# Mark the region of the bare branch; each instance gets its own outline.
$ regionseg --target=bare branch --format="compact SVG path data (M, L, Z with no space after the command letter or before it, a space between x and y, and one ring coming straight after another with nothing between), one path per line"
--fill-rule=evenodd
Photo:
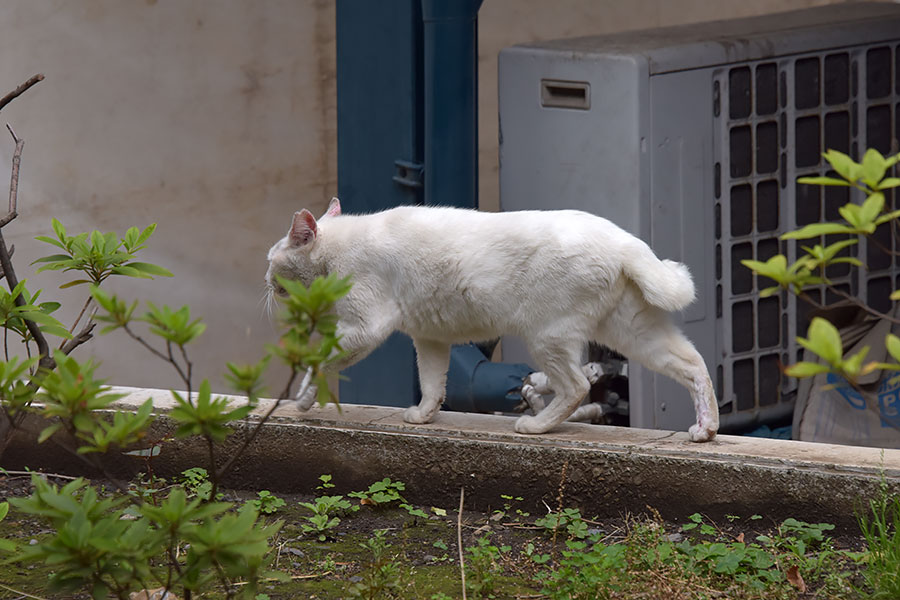
M457 520L457 542L462 588L462 592L463 600L466 600L466 587L465 568L463 547L462 540L462 517L464 505L464 486L462 486L460 492L460 499L459 510Z
M60 351L67 356L79 346L93 338L93 330L97 324L93 322L88 322L81 330L70 339L66 341L60 348Z
M24 141L13 133L11 128L9 128L16 143L16 149L14 154L10 190L10 212L0 222L0 268L11 292L19 284L11 259L11 253L8 249L2 235L2 226L6 224L16 216L16 202L19 166L21 152ZM24 321L36 344L41 358L39 364L41 368L51 369L55 368L55 362L50 352L49 344L37 324L26 318ZM19 87L18 94L14 92L12 98L8 96L4 99L7 103L13 98L25 91L33 83L25 87L26 83ZM25 304L25 299L20 293L14 300L17 307Z
M26 91L31 87L44 79L44 74L36 74L0 100L0 110L2 110L6 105Z
M24 145L24 140L16 136L11 127L7 123L7 127L11 134L15 142L15 147L12 159L12 168L9 195L9 204L8 213L4 217L0 218L0 229L17 217L17 196L18 184L21 156Z
M15 246L11 244L8 250L8 251L10 258L14 255L15 250ZM2 269L2 267L0 267L0 279L4 278L4 273Z
M867 305L856 298L834 286L829 284L827 287L829 291L853 303L863 310L874 316L896 324L900 324L900 319L894 317L890 315L881 312Z
M236 461L257 436L264 424L269 420L276 409L280 406L282 401L286 399L290 396L290 390L297 376L297 371L292 369L291 374L284 390L280 396L275 400L269 409L257 422L255 426L245 438L242 444L236 452L232 452L230 459L216 472L216 480L221 481L228 473ZM298 395L302 395L305 386L307 389L311 381L310 375L312 370L310 366L307 370L307 372Z
M43 368L51 369L55 367L55 362L50 354L48 343L43 333L36 323L28 319L23 319L34 340L38 347L38 351L41 356L39 366ZM3 270L8 287L12 291L19 283L10 259L9 253L2 235L2 231L0 231L0 266ZM25 300L20 293L14 300L16 306L21 306L25 304Z

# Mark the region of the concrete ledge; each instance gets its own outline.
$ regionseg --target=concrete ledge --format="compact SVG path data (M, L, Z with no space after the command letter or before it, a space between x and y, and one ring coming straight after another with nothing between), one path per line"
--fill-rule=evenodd
M548 435L530 436L514 433L512 417L442 412L431 425L404 424L401 409L345 404L340 412L332 406L299 414L291 402L278 409L225 482L232 487L289 492L312 492L320 474L333 474L338 493L361 488L385 476L407 483L407 498L414 503L450 507L464 485L469 506L483 510L501 505L500 494L521 495L535 512L545 512L544 503L555 509L560 504L579 507L588 515L611 516L654 508L667 517L679 519L698 510L712 516L762 514L777 520L791 516L810 521L828 521L843 526L854 526L854 512L884 483L900 494L900 451L721 435L712 443L692 444L684 433L567 423ZM27 467L74 473L83 469L77 459L51 444L35 446L32 435L16 434L4 457L5 468ZM195 440L166 441L152 464L155 472L166 477L207 462L207 448ZM152 396L157 412L164 414L172 405L170 391L117 388L128 395L119 403L121 407L136 406ZM127 476L143 467L143 459L109 456L109 467ZM147 442L166 438L175 430L172 420L162 417ZM223 456L233 452L253 423L253 416L225 446ZM257 415L272 405L267 400L256 410ZM29 427L39 429L42 423L32 422Z

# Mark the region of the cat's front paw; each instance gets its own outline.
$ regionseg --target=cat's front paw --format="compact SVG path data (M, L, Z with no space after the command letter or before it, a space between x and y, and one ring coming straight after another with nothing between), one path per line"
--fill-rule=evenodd
M423 413L419 406L410 406L404 411L403 420L408 423L421 424L429 423L434 415Z
M709 424L701 426L700 424L694 424L689 429L689 439L693 442L705 442L713 440L715 437L718 429L716 425Z
M515 423L515 431L522 434L543 434L551 428L537 417L525 415L518 418Z
M297 408L301 411L304 412L308 411L315 403L317 399L317 386L310 384L302 394L298 394L295 398Z

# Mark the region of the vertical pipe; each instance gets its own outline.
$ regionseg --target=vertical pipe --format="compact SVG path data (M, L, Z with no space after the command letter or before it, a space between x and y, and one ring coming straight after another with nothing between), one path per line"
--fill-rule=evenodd
M421 0L424 26L423 34L424 48L424 199L426 204L478 208L477 41L477 13L483 0Z

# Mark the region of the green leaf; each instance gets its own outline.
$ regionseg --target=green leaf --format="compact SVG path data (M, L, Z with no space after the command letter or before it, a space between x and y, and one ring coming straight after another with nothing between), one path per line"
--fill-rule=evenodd
M64 226L54 217L51 221L51 225L53 229L57 236L61 241L66 239L66 230Z
M876 189L878 184L884 176L887 169L886 161L882 154L873 148L869 148L865 153L862 160L861 179L871 188Z
M848 239L833 243L823 249L823 253L822 257L827 261L831 261L843 249L858 243L858 239Z
M65 339L72 339L73 336L71 334L64 326L48 325L44 325L39 327L42 332L58 337Z
M804 177L798 178L797 182L802 184L830 186L840 186L851 187L853 184L845 180L830 177L820 176L815 177Z
M146 279L151 277L140 270L139 270L127 265L118 266L112 267L110 271L113 274L131 277L136 278L141 278Z
M875 220L875 224L878 225L895 219L900 216L900 210L895 210L880 216Z
M71 256L66 254L55 254L35 259L37 260L32 261L32 265L39 263L48 262L54 262L67 261L71 260ZM51 243L58 243L50 238L46 238L42 241L47 241Z
M870 349L868 346L864 346L860 351L844 360L843 361L841 367L842 372L848 377L853 380L859 375L862 363Z
M851 234L858 233L856 229L847 226L839 223L814 223L797 230L786 233L781 236L781 239L807 239L827 235L841 233Z
M125 266L132 268L150 275L172 277L173 275L171 272L164 268L154 264L141 262L130 262Z
M107 249L106 239L102 233L96 230L91 232L91 246L95 249L104 254Z
M821 357L832 367L840 365L843 354L843 348L840 336L836 328L828 321L820 317L814 317L809 327L807 340L798 336L797 340L800 345Z
M861 222L866 224L874 222L875 220L881 213L885 204L885 198L883 194L879 192L876 192L869 195L867 199L861 205L859 214Z
M889 353L896 361L900 362L900 338L892 333L888 333L886 337L885 342L885 346Z
M40 434L38 438L38 444L42 443L48 439L57 431L62 428L63 424L61 423L56 423L43 429Z
M94 283L90 280L80 279L78 280L74 280L63 284L58 287L61 289L65 289L79 285L86 284L90 284Z
M835 171L845 179L851 182L856 182L860 177L862 166L847 155L841 152L829 148L823 155L826 160L832 167Z

